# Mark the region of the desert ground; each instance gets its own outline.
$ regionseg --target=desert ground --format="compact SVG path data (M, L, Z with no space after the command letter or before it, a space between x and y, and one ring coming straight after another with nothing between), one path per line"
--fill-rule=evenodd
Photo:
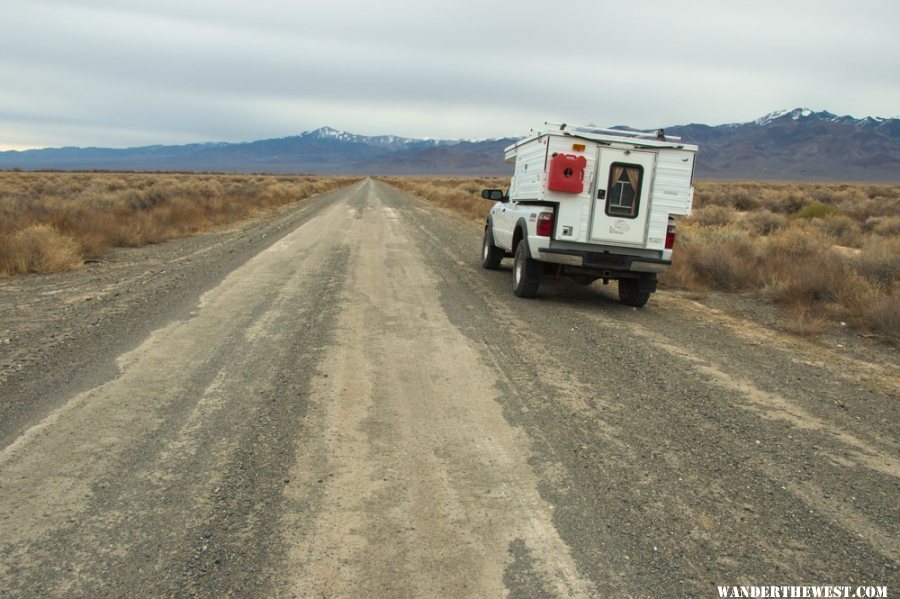
M19 191L0 195L4 221L0 293L0 597L245 596L274 597L604 597L715 596L716 584L874 584L896 589L900 580L900 363L897 359L898 187L698 184L698 210L679 227L674 269L644 309L618 304L614 285L582 287L563 279L548 282L534 301L513 297L508 263L497 273L480 268L481 218L489 204L465 197L503 181L245 179L164 175L106 185L99 175L74 183L42 174L4 172L1 189L44 190L41 210L25 211ZM87 227L93 212L58 198L85 199L100 213L141 214L141 226ZM173 228L177 204L194 214L191 227Z

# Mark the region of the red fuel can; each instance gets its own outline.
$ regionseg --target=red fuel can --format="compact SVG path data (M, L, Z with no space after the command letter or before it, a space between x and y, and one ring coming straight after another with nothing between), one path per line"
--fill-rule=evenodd
M568 154L555 154L552 158L550 162L548 181L548 189L554 191L573 193L581 193L583 190L584 173L586 165L586 158L583 156L579 156Z

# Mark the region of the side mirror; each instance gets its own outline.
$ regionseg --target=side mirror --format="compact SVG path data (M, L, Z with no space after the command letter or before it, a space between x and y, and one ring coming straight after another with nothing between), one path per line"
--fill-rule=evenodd
M499 201L501 202L506 201L506 197L501 189L484 189L481 194L483 199L486 199L494 201Z

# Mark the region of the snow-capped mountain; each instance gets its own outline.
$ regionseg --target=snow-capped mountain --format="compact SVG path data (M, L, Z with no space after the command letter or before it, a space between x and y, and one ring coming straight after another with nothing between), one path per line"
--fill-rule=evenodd
M712 127L700 124L666 127L666 132L701 145L697 161L698 177L782 180L827 180L900 182L900 119L867 116L859 118L801 107L773 112L747 123L736 123Z
M511 166L503 162L503 149L516 138L469 140L416 139L392 135L364 136L326 126L294 136L243 143L202 143L177 146L151 146L125 149L69 148L0 152L0 168L146 170L306 173L498 175L511 173ZM699 178L793 180L900 181L900 118L838 116L827 111L797 108L773 112L752 121L715 126L696 124L663 127L667 133L700 146L695 176Z
M888 121L896 119L869 116L858 119L849 115L839 116L827 111L821 111L817 112L807 108L796 108L789 110L781 110L770 113L754 121L755 125L764 126L785 118L795 121L805 120L837 122L862 126L870 124L876 125Z
M799 108L791 110L781 110L772 112L754 121L755 125L764 126L780 118L788 116L793 120L798 120L801 118L807 118L814 114L812 110L805 108Z
M385 146L400 145L407 145L413 143L423 141L417 139L400 137L391 135L373 136L358 135L327 126L315 130L303 132L300 136L315 139L329 139L343 142ZM442 141L438 143L450 143L452 142Z

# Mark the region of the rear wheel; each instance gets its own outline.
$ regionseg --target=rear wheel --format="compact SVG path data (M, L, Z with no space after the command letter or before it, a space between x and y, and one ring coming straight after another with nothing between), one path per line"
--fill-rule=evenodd
M519 242L516 248L513 267L513 291L516 296L524 298L532 298L536 296L540 284L543 264L529 257L526 242L527 241L523 240Z
M651 292L647 291L640 291L639 281L635 279L620 279L618 283L618 289L620 302L626 305L634 307L641 307L645 305L650 298Z
M486 226L484 231L482 253L482 267L486 269L493 270L498 269L504 255L502 251L493 244L493 239L490 226Z

